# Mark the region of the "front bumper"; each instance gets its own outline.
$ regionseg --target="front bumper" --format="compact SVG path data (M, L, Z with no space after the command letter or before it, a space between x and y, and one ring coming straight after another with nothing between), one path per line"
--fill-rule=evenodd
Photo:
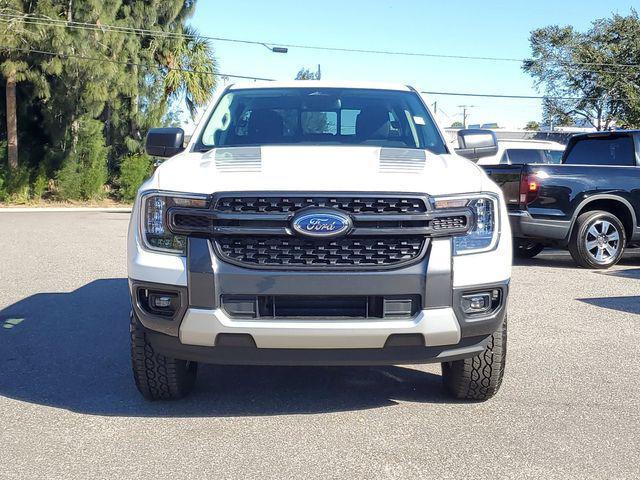
M453 277L454 260L451 254L451 239L433 239L428 253L421 262L396 270L351 272L331 271L282 271L254 270L219 262L206 239L190 238L187 258L185 264L187 286L130 280L133 308L155 350L168 356L184 359L227 364L381 364L438 362L477 355L483 350L489 336L500 327L505 315L508 292L508 280L483 284L456 286ZM419 295L421 308L411 318L341 318L337 317L275 318L240 318L228 314L221 304L224 295L311 295L333 297L348 295L375 296L408 295ZM138 292L142 289L172 292L179 298L179 307L171 318L150 314L140 302ZM478 316L464 314L460 306L462 294L496 289L500 292L500 302L490 313Z
M265 365L304 366L387 365L436 363L452 361L479 355L484 351L490 337L486 335L461 339L456 345L446 346L431 346L388 344L381 348L336 348L330 349L308 348L258 348L240 341L230 341L226 344L213 347L185 345L178 338L153 331L147 330L146 336L154 351L165 356L204 363L226 365Z

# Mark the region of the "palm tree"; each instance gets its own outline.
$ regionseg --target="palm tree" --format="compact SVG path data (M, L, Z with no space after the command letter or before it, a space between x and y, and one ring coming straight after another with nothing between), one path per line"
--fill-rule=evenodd
M27 81L33 84L35 93L42 98L48 97L49 92L48 83L40 71L24 59L31 55L23 50L34 44L39 37L38 33L26 28L21 18L6 23L2 35L5 46L4 52L0 51L0 74L5 78L8 158L8 163L10 170L17 170L19 165L18 158L17 94L17 83Z
M192 118L195 118L197 108L204 105L210 100L217 83L216 79L217 67L210 43L205 39L200 38L196 30L190 27L185 27L184 32L185 36L170 42L167 49L159 52L158 62L166 73L164 80L165 101L173 101L183 97Z

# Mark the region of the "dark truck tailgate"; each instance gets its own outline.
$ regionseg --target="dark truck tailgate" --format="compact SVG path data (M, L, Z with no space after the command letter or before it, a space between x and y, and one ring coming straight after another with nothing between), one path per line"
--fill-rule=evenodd
M521 178L523 171L526 167L525 165L484 165L482 167L494 182L502 189L507 207L507 209L517 209L520 203L520 188Z

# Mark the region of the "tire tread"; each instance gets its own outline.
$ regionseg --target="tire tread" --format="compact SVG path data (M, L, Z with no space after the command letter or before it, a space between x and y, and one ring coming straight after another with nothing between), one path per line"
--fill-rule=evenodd
M192 390L195 380L197 368L197 364L165 356L155 352L152 345L147 341L144 330L132 312L130 319L131 354L133 374L136 386L145 399L152 400L169 400L182 398Z
M487 400L495 395L500 388L504 375L507 345L507 323L506 318L500 330L492 334L483 353L474 357L455 361L442 364L442 378L448 392L454 397L458 399L481 401Z

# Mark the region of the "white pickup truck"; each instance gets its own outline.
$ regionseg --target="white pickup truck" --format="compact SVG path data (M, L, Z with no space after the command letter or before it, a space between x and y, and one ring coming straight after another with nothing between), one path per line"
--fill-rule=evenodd
M193 387L199 362L223 365L367 365L441 363L445 388L456 398L476 400L491 398L500 387L505 365L507 331L506 310L512 250L508 218L500 189L471 161L461 158L496 154L495 136L484 131L461 131L459 156L451 153L418 92L407 86L302 82L231 85L220 94L184 149L182 129L153 129L147 137L147 153L168 158L141 188L132 213L128 237L128 272L132 304L131 349L134 376L138 389L146 399L170 399L185 396Z

